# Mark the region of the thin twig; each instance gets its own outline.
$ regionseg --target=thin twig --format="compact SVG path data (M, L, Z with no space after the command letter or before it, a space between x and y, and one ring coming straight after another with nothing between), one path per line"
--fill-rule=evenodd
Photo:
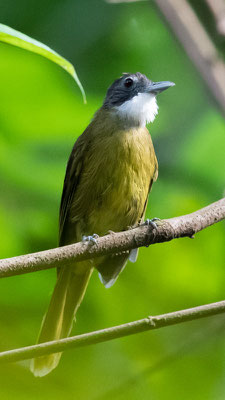
M183 339L178 342L174 341L172 349L165 351L164 355L156 361L152 363L151 357L149 357L149 365L135 373L131 374L127 379L120 382L116 385L111 387L107 387L106 391L99 395L93 398L93 400L106 400L115 398L127 398L127 390L137 386L141 380L145 380L151 378L157 372L170 368L171 364L178 362L184 357L205 346L209 346L212 342L216 343L220 340L224 340L224 334L225 322L224 318L219 318L216 322L214 319L210 321L212 323L207 325L207 336L205 325L202 325L197 329L192 332L187 337L184 335ZM151 348L145 350L151 355Z
M150 316L146 318L121 325L72 337L31 346L8 351L0 353L0 363L20 361L49 354L56 353L71 349L71 348L80 347L107 341L143 332L177 324L202 318L220 314L225 312L225 301L221 301L219 302L197 307L165 314L156 316Z
M193 237L194 234L211 225L224 219L225 217L225 198L224 198L212 204L193 213L182 216L169 219L165 219L160 221L156 229L151 226L143 225L136 228L114 234L114 233L99 238L96 245L91 245L87 242L82 242L58 248L16 257L0 260L0 277L6 277L58 267L65 266L71 266L76 262L88 259L93 259L102 255L125 252L138 247L147 246L151 244L166 242L176 238L185 237Z

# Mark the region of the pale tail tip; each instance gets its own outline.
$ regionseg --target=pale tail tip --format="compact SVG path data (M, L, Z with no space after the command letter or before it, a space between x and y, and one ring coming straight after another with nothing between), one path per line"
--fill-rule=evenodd
M99 275L99 278L101 282L105 287L106 288L110 288L115 282L117 277L115 278L113 278L107 281L108 280L105 280L101 274L102 273L97 274Z

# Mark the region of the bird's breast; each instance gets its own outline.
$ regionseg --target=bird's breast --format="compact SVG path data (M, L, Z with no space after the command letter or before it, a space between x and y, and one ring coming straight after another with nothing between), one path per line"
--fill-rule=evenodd
M125 131L117 132L109 136L105 135L100 142L95 142L92 151L92 156L89 157L89 162L86 167L86 180L89 181L88 196L89 200L87 218L88 231L95 232L101 235L106 233L108 230L119 231L136 224L139 221L143 214L151 180L152 180L156 169L156 160L153 146L149 132L144 128Z

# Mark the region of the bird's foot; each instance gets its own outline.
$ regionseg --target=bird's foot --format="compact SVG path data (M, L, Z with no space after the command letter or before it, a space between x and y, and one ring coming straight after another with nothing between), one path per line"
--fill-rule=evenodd
M147 219L142 225L149 226L151 226L153 231L153 235L154 234L156 234L156 232L154 232L154 229L156 231L159 225L163 224L162 223L160 219L155 217L156 218L151 219ZM150 245L146 245L147 248Z
M93 245L95 244L95 245L97 244L97 240L95 240L99 238L99 235L94 233L93 235L87 236L83 236L82 239L83 242L87 241Z
M145 225L152 226L152 228L157 229L157 225L160 225L160 220L161 222L160 218L154 217L156 218L150 219L146 219L146 221L142 224Z

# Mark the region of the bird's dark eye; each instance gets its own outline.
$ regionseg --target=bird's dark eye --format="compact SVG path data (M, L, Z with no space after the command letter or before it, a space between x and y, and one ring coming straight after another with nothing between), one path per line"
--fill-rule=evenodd
M124 83L124 86L128 88L132 86L133 84L133 79L129 78L127 78Z

